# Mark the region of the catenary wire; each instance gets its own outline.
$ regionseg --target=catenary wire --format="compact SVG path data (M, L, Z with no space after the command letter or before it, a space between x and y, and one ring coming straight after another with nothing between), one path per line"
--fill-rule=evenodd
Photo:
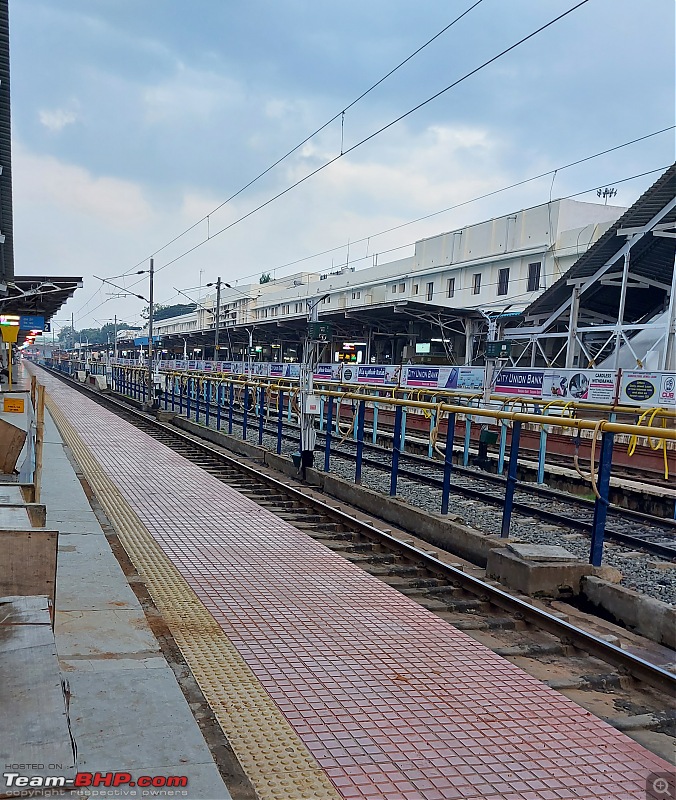
M484 0L475 0L474 3L379 79L348 104L300 142L289 150L268 167L204 216L147 257L129 269L127 275L150 258L155 256L177 241L203 222L208 220L211 216L245 191L325 129L339 118L344 119L345 113L359 102L427 47L446 32L481 3Z

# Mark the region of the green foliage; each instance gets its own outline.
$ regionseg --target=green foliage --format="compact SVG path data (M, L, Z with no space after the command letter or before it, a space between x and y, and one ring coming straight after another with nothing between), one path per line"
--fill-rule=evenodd
M260 276L259 283L261 284L265 284L271 282L272 279L270 273L264 273Z
M170 318L175 316L179 316L193 312L197 308L196 304L180 304L168 305L154 304L153 309L153 318L157 321ZM148 321L149 318L149 305L141 312L141 316Z

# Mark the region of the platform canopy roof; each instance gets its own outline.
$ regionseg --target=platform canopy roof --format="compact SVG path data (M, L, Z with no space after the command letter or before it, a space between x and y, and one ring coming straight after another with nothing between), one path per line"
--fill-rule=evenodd
M47 323L74 293L77 288L82 288L82 277L22 276L11 278L6 283L6 292L0 299L0 315L26 315L43 317ZM23 341L20 334L19 342Z
M572 285L579 285L581 290L581 313L595 315L599 320L616 321L618 314L621 277L629 237L633 235L634 239L630 249L630 273L624 320L648 319L661 309L672 282L676 249L676 238L660 235L676 227L676 164L674 164L628 209L568 271L524 311L525 320L544 327L555 322L570 305Z

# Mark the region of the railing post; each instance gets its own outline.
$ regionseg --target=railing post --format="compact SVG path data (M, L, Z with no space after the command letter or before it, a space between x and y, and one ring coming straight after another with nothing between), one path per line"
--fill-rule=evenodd
M397 491L397 484L399 457L401 449L402 435L402 428L403 406L397 405L395 411L395 416L392 459L390 490L390 496L395 496Z
M374 401L373 405L372 418L372 444L377 444L377 438L378 416L378 403ZM376 394L380 397L380 391Z
M522 423L517 420L513 422L509 461L508 474L507 478L502 522L501 531L501 538L508 538L510 530L512 512L515 488L517 481L518 458L521 428Z
M202 381L200 378L196 378L194 382L195 392L195 421L199 423L200 407L200 390L202 386Z
M284 392L280 388L278 391L278 408L277 431L277 441L276 450L277 454L281 454L282 450L283 419L284 409Z
M499 454L497 471L499 475L503 475L505 458L507 434L507 426L504 420L501 420L500 425L500 433ZM488 469L488 463L484 468Z
M230 381L229 388L229 397L228 420L228 433L231 435L233 432L233 417L234 395L234 385L233 381Z
M212 388L211 381L207 379L205 382L205 422L207 427L211 426L210 425L210 420L211 414L210 410L211 404L211 390Z
M362 462L363 457L364 435L365 405L365 401L361 400L358 404L357 421L357 443L356 456L355 479L355 484L361 484Z
M436 424L437 418L437 412L433 411L430 416L429 429L428 452L428 458L432 459L434 454L434 450L432 440L432 434Z
M186 411L187 419L190 419L191 399L191 384L193 379L189 375L186 382Z
M597 486L597 490L600 496L596 498L592 528L592 534L589 563L595 566L601 566L602 562L606 520L609 503L609 494L614 438L614 434L610 432L603 432L602 437ZM595 464L591 464L591 470L595 468Z
M264 386L260 386L259 391L258 411L259 413L258 438L258 444L263 445L264 424L265 414L265 402L266 394Z
M455 430L455 413L451 413L448 418L445 449L444 468L442 490L442 495L441 514L448 514L450 491L450 481L453 463L453 445Z
M465 415L465 429L464 436L463 459L463 466L467 467L469 463L469 454L471 438L471 415Z
M249 386L247 382L245 385L243 399L243 409L242 432L242 439L246 441L247 435L248 414L249 394Z
M545 465L547 441L547 432L543 423L541 428L540 435L539 449L538 462L537 483L541 485L545 482Z
M222 409L221 405L222 401L222 383L219 379L217 386L216 397L216 427L217 431L221 431L221 419Z
M334 398L329 396L328 401L326 427L325 441L324 464L324 472L330 472L330 452L332 436Z

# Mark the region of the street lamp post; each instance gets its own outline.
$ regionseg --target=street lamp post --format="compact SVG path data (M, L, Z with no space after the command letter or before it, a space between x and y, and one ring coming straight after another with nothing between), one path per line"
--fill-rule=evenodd
M153 378L153 329L154 315L153 311L154 299L154 259L150 257L149 274L149 309L148 338L148 398L147 402L148 408L152 408L154 387Z
M216 296L216 306L215 329L215 340L214 360L218 362L219 360L219 344L220 322L221 289L222 282L220 276L218 276L216 284L217 291Z

